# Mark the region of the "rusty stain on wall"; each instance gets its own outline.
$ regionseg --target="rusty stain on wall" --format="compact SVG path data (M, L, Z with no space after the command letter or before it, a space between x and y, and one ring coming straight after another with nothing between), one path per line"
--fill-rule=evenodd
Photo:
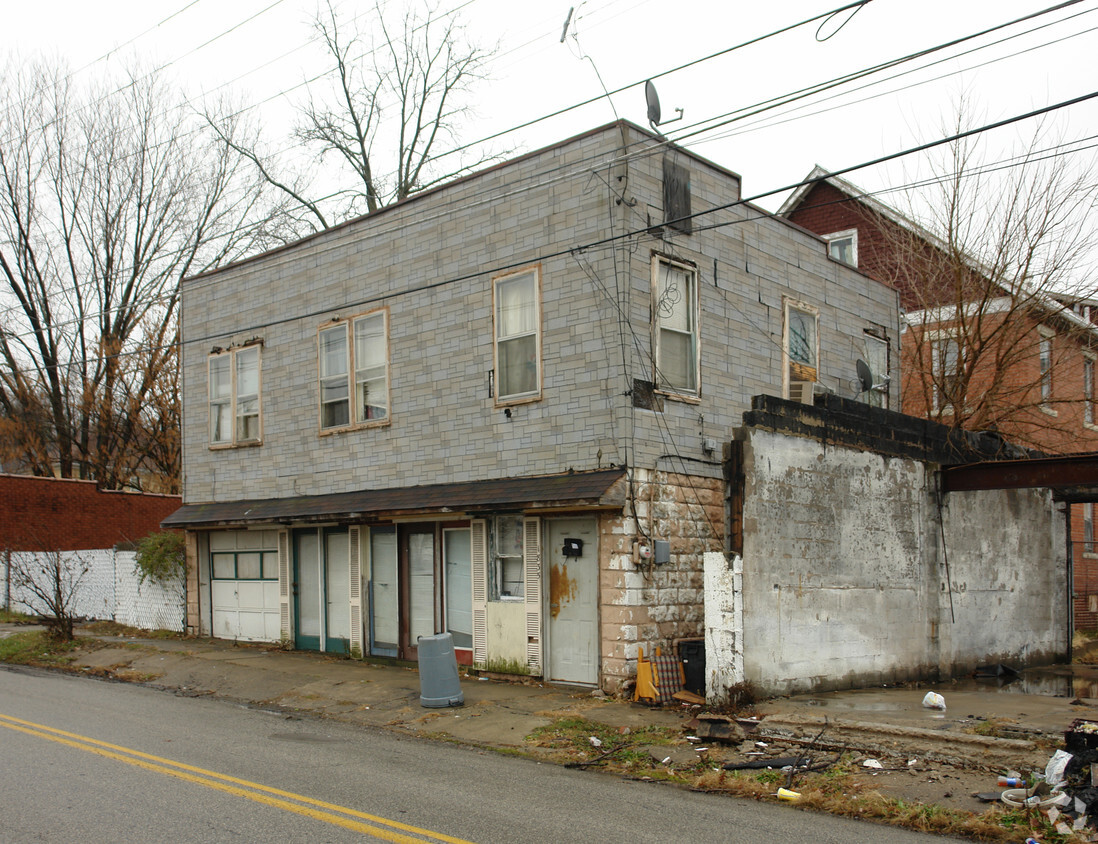
M553 563L550 573L550 612L553 618L557 617L563 604L572 600L576 597L577 589L577 582L568 576L567 563L559 565Z

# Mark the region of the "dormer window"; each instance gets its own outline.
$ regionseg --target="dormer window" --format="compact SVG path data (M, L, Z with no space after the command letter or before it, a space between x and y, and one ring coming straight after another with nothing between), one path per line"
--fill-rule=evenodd
M829 257L853 267L858 267L857 244L857 229L850 229L825 235L824 239L828 242Z

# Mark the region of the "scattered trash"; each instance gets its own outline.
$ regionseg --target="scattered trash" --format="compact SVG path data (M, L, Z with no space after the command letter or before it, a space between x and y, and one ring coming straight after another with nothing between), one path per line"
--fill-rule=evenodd
M745 730L732 719L724 716L716 715L699 715L697 719L697 734L700 738L711 741L717 741L730 744L738 744L745 739Z
M668 756L662 760L661 764L662 764L666 765L671 763L671 758L672 757Z
M1025 788L1016 788L1004 790L999 798L1007 805L1014 807L1031 806L1029 807L1047 808L1054 805L1057 801L1057 797L1043 798L1039 795L1034 794Z
M790 802L798 802L801 798L801 793L784 788L779 788L777 793L778 799Z
M1006 776L998 776L997 785L1001 788L1026 788L1026 783L1023 778Z
M1056 787L1064 782L1064 772L1073 755L1062 750L1057 750L1046 766L1044 780L1052 787Z
M945 699L942 695L935 692L928 692L924 697L922 703L923 707L930 709L945 711L946 707Z
M802 767L809 762L808 757L782 757L767 759L757 759L744 762L728 762L722 767L726 770L784 769L794 767Z
M870 758L863 761L862 766L868 768L882 770L883 766L878 760Z
M917 758L913 758L908 760L907 764L909 768L914 766L918 764L918 760Z
M755 742L755 746L761 748L765 748L769 747L769 744L765 742Z
M589 739L590 744L595 747L602 747L602 741L595 736L590 736Z

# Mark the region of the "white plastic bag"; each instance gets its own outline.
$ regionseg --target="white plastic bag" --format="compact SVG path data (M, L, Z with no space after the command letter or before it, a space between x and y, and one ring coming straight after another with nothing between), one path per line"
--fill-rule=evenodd
M1057 750L1046 765L1044 780L1051 788L1055 788L1064 782L1064 771L1068 762L1072 759L1072 755L1063 750Z
M946 704L943 696L934 692L928 692L923 699L922 706L926 708L944 711L946 710Z

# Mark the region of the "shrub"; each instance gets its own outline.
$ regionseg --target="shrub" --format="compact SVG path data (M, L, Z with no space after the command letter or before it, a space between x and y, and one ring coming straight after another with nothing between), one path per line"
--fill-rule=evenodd
M161 585L167 585L181 579L185 571L185 543L183 534L169 531L151 533L138 542L136 554L136 568L142 585L147 579L151 579Z

